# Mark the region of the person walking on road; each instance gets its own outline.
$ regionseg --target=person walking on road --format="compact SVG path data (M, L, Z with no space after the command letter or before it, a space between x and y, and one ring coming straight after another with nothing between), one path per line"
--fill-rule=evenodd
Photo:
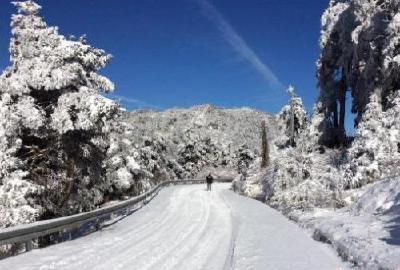
M211 174L210 172L209 174L206 178L207 187L207 191L211 191L211 186L213 182L213 180L214 180L212 175Z

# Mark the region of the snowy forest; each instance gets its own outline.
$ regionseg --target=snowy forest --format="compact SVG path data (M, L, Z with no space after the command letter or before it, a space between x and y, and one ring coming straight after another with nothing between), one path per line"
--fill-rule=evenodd
M144 193L162 181L178 179L202 179L211 172L215 177L234 177L231 189L241 195L255 199L275 209L311 233L314 239L329 243L346 260L363 269L394 269L400 265L400 74L400 4L398 0L331 0L321 19L320 54L316 64L316 82L320 91L312 112L307 112L294 87L289 87L288 102L277 115L249 108L227 109L209 105L200 105L185 109L125 111L119 103L106 96L119 87L98 72L113 60L111 55L88 44L86 38L68 38L60 34L57 27L47 25L40 13L42 7L33 1L14 2L17 12L11 17L10 66L1 73L0 82L0 229L91 211L114 201L120 201ZM354 115L354 135L345 134L346 100L351 97L351 111ZM0 252L15 252L15 247L6 246Z

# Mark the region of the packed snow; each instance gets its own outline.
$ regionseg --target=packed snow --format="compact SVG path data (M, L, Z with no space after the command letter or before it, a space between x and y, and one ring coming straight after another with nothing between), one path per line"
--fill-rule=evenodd
M117 223L91 235L71 241L23 254L0 261L0 269L30 270L63 269L142 269L207 269L211 270L232 269L300 269L308 270L333 269L344 269L345 265L329 246L312 240L304 231L275 211L256 201L235 194L229 190L229 184L214 184L211 192L205 191L205 186L201 185L179 186L169 187L161 191L148 205Z

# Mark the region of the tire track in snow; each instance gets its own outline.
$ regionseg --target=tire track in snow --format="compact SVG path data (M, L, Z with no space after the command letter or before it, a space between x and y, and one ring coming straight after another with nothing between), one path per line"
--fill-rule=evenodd
M235 252L237 239L240 225L240 219L236 218L234 213L232 210L231 206L227 203L226 198L224 194L221 194L222 199L224 203L229 210L231 221L232 226L231 235L230 247L227 255L226 258L223 270L230 270L235 269Z
M115 230L106 230L98 232L102 238L101 245L98 249L93 249L93 245L88 245L87 248L83 248L78 257L72 248L70 255L65 257L65 259L55 264L68 264L73 270L75 266L85 269L85 265L90 265L90 262L95 262L104 258L111 252L121 252L129 248L133 243L137 243L153 234L154 231L158 231L175 218L173 212L167 211L163 211L163 213L159 219L163 222L154 222L154 216L148 214L148 219L140 219L139 221L142 225L134 228L127 226L114 226L118 229L117 236L115 236ZM173 198L176 191L175 189L170 198ZM121 242L126 244L118 244L116 249L116 242ZM90 235L87 237L94 237L94 235ZM140 238L135 238L136 235ZM147 205L151 208L150 204ZM79 261L78 258L82 258ZM147 231L147 233L143 232ZM125 240L129 239L129 241Z
M82 238L47 248L49 255L44 258L40 266L35 267L37 261L32 261L27 263L24 269L53 269L94 269L90 266L109 257L109 253L117 253L128 249L133 245L154 234L154 231L159 231L167 224L176 219L174 211L162 211L161 219L157 216L162 222L154 222L154 213L143 213L144 208L138 212L131 215L110 228L116 228L116 230L107 229L85 237L86 241ZM152 207L152 210L156 210L157 208L166 209L174 197L179 197L175 194L180 191L174 188L169 196L166 204L157 204L153 206L149 204L145 207ZM55 260L56 256L51 255L58 252L62 245L63 256ZM77 252L75 242L81 242L80 250ZM133 226L120 226L132 223ZM164 194L157 199L161 199L167 194ZM101 265L95 268L99 269L104 266ZM43 250L35 250L32 252L39 252ZM176 201L183 203L182 199ZM28 254L23 254L19 256L24 256ZM147 218L142 219L143 215ZM135 230L140 227L139 231ZM134 227L138 224L140 226ZM111 269L106 267L105 269Z
M195 229L186 237L185 242L181 241L171 249L164 253L157 261L147 269L154 269L156 270L161 268L165 270L170 269L176 269L176 265L181 261L188 257L187 255L197 244L202 235L204 235L210 220L210 205L205 201L205 197L202 195L201 205L201 209L205 210L203 216L199 220L199 224L194 223ZM204 192L203 190L199 192Z
M149 252L145 251L138 255L144 263L143 265L137 265L138 269L151 269L154 264L157 264L160 260L167 258L168 254L171 254L175 252L191 238L195 233L197 229L198 222L203 219L207 215L207 211L204 211L204 206L200 207L200 209L196 207L196 209L201 213L195 212L189 210L194 208L188 206L193 203L197 201L193 199L193 190L188 194L191 199L188 201L186 201L185 209L187 209L187 212L178 211L176 214L182 221L182 226L178 227L174 226L174 224L171 224L169 233L161 232L164 236L169 235L168 240L164 237L158 238L160 237L153 238L152 242L158 247L152 250L151 254L145 254ZM147 261L142 256L144 255L151 258L151 260ZM161 269L167 269L163 265ZM164 239L161 243L160 239Z
M220 189L209 194L211 198L207 198L211 211L210 217L208 221L206 230L201 234L196 244L192 248L192 254L187 253L180 262L174 269L180 269L184 270L189 269L204 269L213 270L211 269L219 270L223 268L225 255L228 249L230 240L230 226L231 222L229 214L227 215L226 209L220 199Z
M181 219L184 217L191 214L189 208L185 205L185 200L182 199L184 189L183 187L179 187L177 192L171 197L172 205L168 205L166 211L170 212L171 218L162 222L165 225L158 225L156 230L150 226L144 232L145 235L139 235L133 228L129 235L134 235L133 238L124 237L124 244L118 246L117 250L113 250L115 257L109 260L106 265L99 267L98 270L109 270L109 265L113 265L113 269L120 269L130 262L135 260L137 269L142 269L148 262L157 252L162 246L161 238L165 242L169 242L165 240L176 238L172 232L176 231L180 232L185 230L189 223L189 220ZM176 213L178 209L181 213ZM139 239L135 238L138 234ZM153 221L152 223L158 223Z

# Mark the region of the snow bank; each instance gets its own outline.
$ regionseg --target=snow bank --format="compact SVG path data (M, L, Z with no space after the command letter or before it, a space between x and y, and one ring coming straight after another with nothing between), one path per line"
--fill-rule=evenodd
M331 243L341 256L363 269L398 269L400 266L400 213L399 202L400 198L399 194L400 178L393 178L372 185L368 187L360 198L354 205L337 211L317 209L308 213L297 213L296 220L302 225L308 227L313 234L315 239L326 242Z
M390 178L379 182L373 185L369 188L367 190L354 205L350 207L352 214L357 215L369 214L370 215L400 215L400 177L396 178Z
M360 130L353 144L348 148L329 148L319 143L324 125L324 117L317 105L315 113L305 129L296 136L296 146L292 147L281 143L282 140L272 140L278 146L271 156L272 162L268 168L262 169L257 164L257 159L248 166L248 170L236 178L233 184L234 189L249 197L256 198L263 196L267 204L277 209L310 230L315 239L332 244L341 256L363 269L397 269L400 265L400 178L390 178L373 183L382 175L390 175L398 170L394 161L398 155L386 150L398 151L391 144L395 141L387 138L393 134L396 139L396 128L388 133L388 126L397 127L398 118L386 116L385 121L379 122L371 112L367 113L360 127L368 127ZM287 129L284 122L277 125L284 128L279 129L278 137L285 138ZM394 108L378 115L396 115ZM352 181L348 170L351 170L360 177ZM283 117L277 121L284 121ZM371 104L372 108L377 104Z

